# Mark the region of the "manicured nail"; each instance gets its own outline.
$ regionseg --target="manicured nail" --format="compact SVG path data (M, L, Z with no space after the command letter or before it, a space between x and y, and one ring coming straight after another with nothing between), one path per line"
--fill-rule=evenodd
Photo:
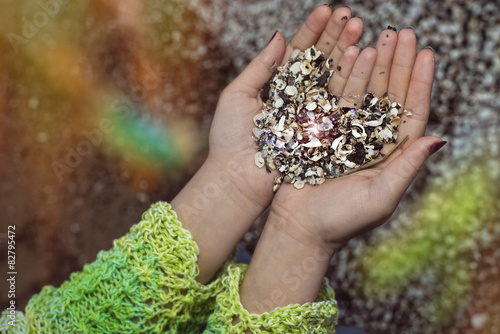
M276 30L269 41L268 44L273 40L276 35L278 31L279 30Z
M446 143L447 145L447 141L442 141L435 143L430 147L429 151L431 155L435 153L441 149Z

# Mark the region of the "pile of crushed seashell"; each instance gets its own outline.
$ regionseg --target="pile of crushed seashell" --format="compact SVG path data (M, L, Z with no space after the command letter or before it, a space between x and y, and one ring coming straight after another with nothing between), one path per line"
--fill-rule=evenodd
M295 51L288 63L279 67L271 79L261 92L261 97L264 103L263 109L254 118L255 127L252 134L257 138L258 150L255 156L255 164L261 168L265 166L268 171L275 170L279 171L273 190L277 190L282 182L292 183L298 189L303 188L306 182L315 185L323 184L327 178L334 178L353 171L373 161L379 155L384 143L395 142L398 135L398 126L403 112L400 104L393 102L387 97L378 98L370 93L366 94L361 108L339 107L339 100L337 96L330 94L327 87L332 74L331 59L327 59L314 46L302 52Z

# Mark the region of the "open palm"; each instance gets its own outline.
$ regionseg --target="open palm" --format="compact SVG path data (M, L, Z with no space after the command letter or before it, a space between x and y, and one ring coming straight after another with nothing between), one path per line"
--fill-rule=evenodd
M250 205L255 204L261 206L263 210L269 205L273 196L272 188L275 175L267 172L263 169L256 168L254 161L256 150L255 138L252 137L253 118L262 108L262 102L259 96L259 92L274 72L278 65L286 63L294 49L304 49L316 44L332 58L335 66L340 60L347 48L357 43L362 35L363 24L361 18L351 18L351 10L347 7L342 7L332 12L329 6L321 6L313 11L299 31L285 47L285 38L278 31L269 44L229 86L222 93L214 118L210 135L210 151L208 160L218 164L221 169L227 169L238 165L238 173L242 191L248 192L253 202L245 204Z
M289 184L283 185L278 191L273 201L271 214L277 216L285 224L284 229L298 230L306 237L321 241L328 245L340 246L356 235L380 225L392 214L403 195L427 157L440 145L441 141L438 137L422 137L427 123L434 70L434 58L432 50L426 49L416 53L416 37L412 29L404 29L399 34L388 28L380 34L376 48L367 48L356 57L349 56L349 49L340 61L341 69L333 74L329 87L332 93L341 97L340 106L351 107L361 104L365 92L373 92L377 97L387 93L392 100L400 103L412 114L403 116L400 128L399 139L408 135L408 141L383 162L374 167L335 179L328 180L321 186L306 186L299 191ZM392 146L387 144L383 151L388 152Z

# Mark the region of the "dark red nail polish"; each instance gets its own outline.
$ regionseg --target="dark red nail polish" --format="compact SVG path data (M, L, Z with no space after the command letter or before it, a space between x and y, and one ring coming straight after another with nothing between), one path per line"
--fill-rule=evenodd
M446 143L447 145L447 141L442 141L435 143L430 147L429 151L431 155L435 153L441 149Z
M278 31L279 30L276 30L269 41L268 44L273 40L276 35Z

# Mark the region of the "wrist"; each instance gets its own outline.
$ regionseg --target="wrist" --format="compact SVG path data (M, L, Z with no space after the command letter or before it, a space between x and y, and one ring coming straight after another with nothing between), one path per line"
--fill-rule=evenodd
M210 169L214 176L221 184L228 185L225 189L227 196L233 201L238 200L245 204L245 208L251 209L262 212L268 207L272 199L272 186L266 187L269 183L265 175L254 174L257 167L253 165L253 160L247 159L241 159L241 157L233 156L229 158L225 157L220 157L215 154L210 153L204 164L209 171ZM240 205L240 203L235 204Z
M309 238L303 238L300 231L292 229L283 218L275 215L272 210L253 256L240 290L242 304L249 312L256 313L270 312L277 307L283 307L290 304L302 304L316 300L325 274L334 252L334 248L326 247L322 242L314 241Z
M197 280L202 283L207 282L225 261L254 221L265 210L255 202L249 202L248 195L241 191L241 185L235 182L241 173L237 164L230 162L222 166L209 157L202 166L188 183L171 202L172 207L176 212L184 228L190 231L199 249L198 264L200 273Z
M317 217L309 212L301 209L294 210L294 208L301 208L310 206L306 203L289 203L285 206L283 206L280 198L273 201L269 217L267 224L274 226L275 229L287 234L289 238L305 247L313 249L319 249L326 254L334 255L344 244L333 241L330 237L329 231L325 230ZM286 200L291 201L303 201L304 197L287 196ZM277 196L281 196L278 192ZM292 191L298 191L294 189Z

